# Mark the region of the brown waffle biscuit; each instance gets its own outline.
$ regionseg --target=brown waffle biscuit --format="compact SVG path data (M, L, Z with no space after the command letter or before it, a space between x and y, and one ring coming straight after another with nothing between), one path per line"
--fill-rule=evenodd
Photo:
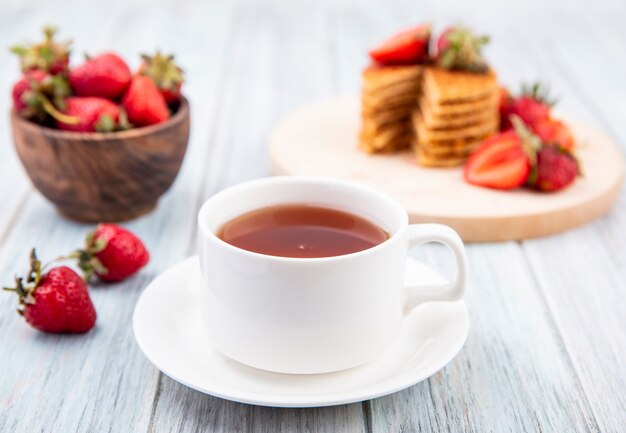
M413 138L412 134L406 134L387 140L381 139L380 137L360 138L359 143L360 148L369 153L391 153L402 150L409 149L411 146L411 142Z
M379 97L375 96L362 99L363 109L366 111L379 111L402 107L409 107L412 109L417 106L418 92L416 91L414 92L410 92L398 94L391 96Z
M413 111L413 105L404 105L406 106L394 107L384 110L369 110L363 109L361 115L364 124L369 123L380 125L386 124L401 120L405 121L409 119Z
M384 67L373 65L365 69L362 74L363 84L363 90L368 93L376 89L380 89L397 84L397 83L408 82L419 84L421 75L424 68L420 65L394 66L386 66Z
M462 128L463 127L483 123L483 122L495 119L499 119L499 115L497 108L486 110L480 110L474 111L464 114L453 116L447 116L437 115L431 112L428 106L423 106L419 109L424 122L429 128L434 130Z
M467 158L464 156L451 156L439 157L428 153L419 147L414 150L416 155L418 164L425 167L454 167L463 164Z
M361 147L369 153L380 152L389 152L410 147L413 136L412 129L409 121L404 122L398 122L391 124L380 130L374 131L363 125L359 138Z
M410 92L416 92L420 87L419 79L408 80L402 81L381 87L371 87L363 86L362 96L365 101L369 98L382 98Z
M465 102L483 99L499 92L496 74L491 70L485 73L474 73L462 71L452 71L434 67L428 67L424 69L423 80L423 85L424 93L427 94L430 101L439 105L449 103Z
M420 79L423 67L418 65L410 65L408 66L390 66L386 67L374 66L368 67L363 73L362 105L364 117L371 113L393 110L398 118L397 110L406 109L405 115L411 111L416 104L416 100L419 93L421 79Z
M374 119L364 118L361 127L361 135L371 136L379 134L383 134L389 131L393 130L407 132L411 132L410 118L408 114L407 116L393 121L387 122L378 121L378 119Z
M427 142L433 141L460 140L468 138L483 137L494 133L498 130L499 118L495 116L480 123L457 128L445 129L433 129L426 125L420 113L416 112L413 116L413 125L416 131L420 141Z
M468 156L483 140L472 139L474 140L469 140L463 143L458 142L444 145L429 143L418 143L416 147L420 148L431 155L436 155L444 157L447 156Z
M425 110L429 112L431 116L442 118L448 118L462 116L469 116L474 115L479 112L482 113L487 112L498 113L499 94L490 95L484 98L468 102L460 102L453 104L440 105L428 99L427 94L422 94L419 98L418 104L421 110Z

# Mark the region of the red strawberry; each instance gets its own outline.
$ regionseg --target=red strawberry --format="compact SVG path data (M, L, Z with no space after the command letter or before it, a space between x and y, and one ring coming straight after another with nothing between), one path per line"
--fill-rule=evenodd
M85 63L69 71L69 81L72 88L77 96L90 96L106 98L115 100L121 97L129 86L132 76L130 69L124 60L115 53L107 52L91 58L88 58Z
M133 78L129 87L122 100L122 104L127 114L129 122L136 126L145 126L162 122L169 118L169 113L167 105L163 96L154 82L151 78L143 75L138 75Z
M120 108L114 103L104 98L90 97L68 97L65 101L65 108L62 113L62 117L57 114L53 114L58 128L62 130L81 132L109 132L113 131L118 123L120 115Z
M16 277L16 287L4 289L16 292L19 298L18 313L22 315L30 325L43 332L58 333L85 333L95 326L96 318L96 312L89 295L86 283L76 272L66 266L56 267L42 275L41 264L33 250L31 254L31 268L26 279Z
M447 69L459 70L463 70L480 73L488 71L488 67L482 56L482 49L489 41L489 36L476 36L466 27L460 26L446 29L439 37L436 44L437 49L436 60L437 66Z
M571 152L573 150L575 142L573 135L569 127L559 120L549 118L540 121L532 125L533 132L539 136L544 143L549 144L555 144L566 150Z
M550 116L551 106L555 103L550 100L547 91L541 84L536 83L530 87L523 85L521 96L513 100L510 107L509 114L513 114L519 116L524 123L532 127L535 124L546 119ZM511 127L510 121L505 120L505 127Z
M441 53L446 50L450 47L452 43L450 40L450 35L455 31L455 27L449 27L442 32L436 42L436 52L437 54Z
M541 191L548 192L558 191L572 184L579 174L579 166L577 161L571 153L557 146L550 145L546 145L541 147L537 154L536 161L536 166L533 170L528 180L529 185Z
M54 40L54 36L57 30L55 27L49 26L43 29L44 35L44 39L41 43L31 44L17 45L11 48L12 52L16 54L20 57L21 67L24 72L37 69L49 72L54 75L67 70L69 59L71 41L59 43Z
M473 153L464 167L464 176L466 181L472 184L497 189L513 189L525 184L530 172L530 161L522 141L515 130L511 130L493 136L485 140Z
M12 90L13 106L17 113L26 118L38 117L46 114L38 97L39 87L44 80L49 77L45 71L39 70L33 70L25 73L21 79L15 83Z
M150 77L155 83L163 95L166 102L170 104L179 102L181 95L181 88L184 81L183 71L174 61L174 55L164 55L157 51L154 56L142 55L143 62L139 69L138 74Z
M99 224L94 231L88 234L86 240L86 246L84 250L79 250L69 255L68 258L77 258L79 261L78 265L84 271L87 281L94 272L103 281L112 282L124 280L138 271L148 263L150 256L142 241L131 232L117 225L111 224Z
M428 57L429 44L431 33L431 28L430 24L422 24L400 32L369 52L370 57L376 62L384 65L417 64L425 62Z
M511 114L511 107L513 99L508 89L504 87L500 87L499 111L500 117L500 131L504 131L511 128L511 126L509 118Z
M62 105L65 97L69 94L69 85L66 78L63 74L53 76L44 71L38 70L32 70L24 73L22 79L15 83L12 90L12 95L14 107L17 113L23 117L39 121L43 121L47 119L49 113L54 112L58 113L54 105Z

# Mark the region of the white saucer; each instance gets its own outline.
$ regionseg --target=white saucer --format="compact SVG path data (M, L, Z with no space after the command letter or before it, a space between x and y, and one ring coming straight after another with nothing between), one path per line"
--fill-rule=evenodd
M336 405L361 401L392 393L408 387L431 376L450 362L463 346L469 331L469 317L464 301L452 303L427 303L420 306L406 318L400 335L390 350L379 358L363 366L335 373L311 375L296 375L273 373L245 366L220 354L213 349L202 331L199 307L200 273L198 258L194 256L186 259L162 273L145 289L136 306L133 320L134 332L140 348L151 362L169 377L201 392L226 399L256 405L282 407L312 407ZM435 271L410 258L407 262L407 278L411 283L438 284L444 281Z

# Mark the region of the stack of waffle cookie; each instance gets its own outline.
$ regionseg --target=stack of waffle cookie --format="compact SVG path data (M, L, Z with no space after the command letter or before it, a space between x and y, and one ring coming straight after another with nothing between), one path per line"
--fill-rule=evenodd
M422 89L417 108L413 113L412 120L414 131L413 145L419 165L433 167L448 167L462 164L482 140L497 131L499 126L499 112L498 108L499 92L496 76L492 71L482 74L431 67L426 67L423 74Z
M359 139L361 148L369 153L387 153L410 148L414 137L411 121L411 116L416 107L420 86L423 66L419 65L397 66L388 66L382 67L373 65L367 68L363 73L362 104L362 124Z

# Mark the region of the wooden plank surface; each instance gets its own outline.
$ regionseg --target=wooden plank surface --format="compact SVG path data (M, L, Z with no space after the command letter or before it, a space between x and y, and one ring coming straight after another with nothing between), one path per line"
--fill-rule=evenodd
M114 48L131 60L138 52L158 47L176 52L189 73L187 90L192 106L192 136L189 151L179 178L154 213L125 225L144 238L153 255L150 265L137 277L113 287L96 287L91 291L99 315L97 329L84 336L47 336L31 330L13 313L15 299L0 296L0 431L154 432L237 431L362 431L366 432L423 431L582 431L623 432L626 425L626 306L623 290L626 280L624 260L626 205L624 193L609 216L589 226L557 236L524 242L469 246L472 275L467 300L472 322L471 336L458 358L433 378L394 395L359 404L320 409L270 409L229 402L198 393L160 374L143 356L134 342L130 324L134 303L146 284L165 268L195 251L195 212L206 198L228 185L268 174L266 138L274 123L285 114L303 104L340 93L357 93L367 48L401 26L429 19L441 25L463 21L493 35L488 54L504 82L511 85L537 78L545 79L561 97L560 109L598 125L624 146L623 114L626 110L626 37L624 4L616 0L506 3L484 0L463 4L449 0L426 3L399 1L336 2L224 1L143 2L117 1L102 5L77 0L58 2L0 0L0 41L5 45L26 37L34 39L43 23L59 23L63 36L74 36L78 53ZM7 284L15 271L23 270L28 249L36 242L47 259L78 245L87 226L64 221L30 185L12 149L6 115L0 118L0 194L4 205L0 217L0 278ZM8 87L17 77L15 60L0 46L0 85L5 91L0 110L9 111ZM447 272L449 258L442 248L429 248L415 254Z

